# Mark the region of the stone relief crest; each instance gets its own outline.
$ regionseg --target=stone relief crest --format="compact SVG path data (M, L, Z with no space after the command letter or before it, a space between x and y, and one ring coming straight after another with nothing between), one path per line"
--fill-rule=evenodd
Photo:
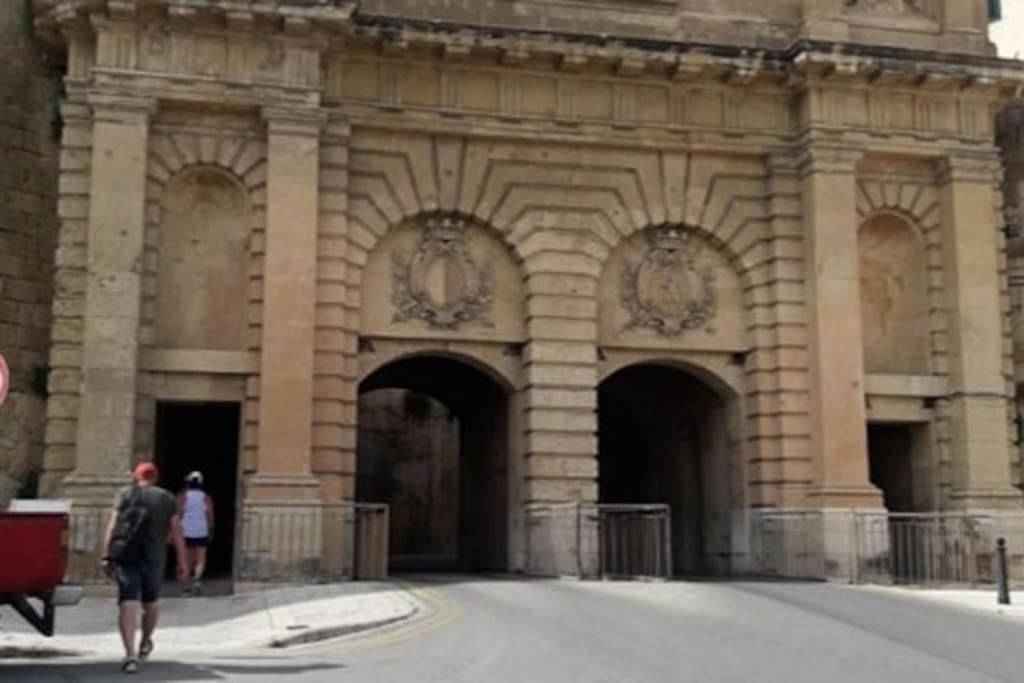
M622 273L620 285L621 302L630 317L624 329L643 328L651 329L664 336L677 336L684 331L705 327L715 316L717 311L713 275L710 269L699 270L695 265L690 235L680 227L659 228L651 233L647 250L643 257L627 264Z
M426 218L423 225L422 239L414 253L410 255L397 252L392 255L392 302L395 308L393 322L418 319L437 329L453 329L464 323L474 321L488 326L492 324L488 317L493 303L493 280L489 269L479 263L470 252L465 240L469 223L461 217L436 213Z

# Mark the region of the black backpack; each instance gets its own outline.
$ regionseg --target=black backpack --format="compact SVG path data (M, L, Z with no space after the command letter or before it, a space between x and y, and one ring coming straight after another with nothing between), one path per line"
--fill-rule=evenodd
M142 563L145 557L145 544L149 529L150 517L148 510L143 504L140 487L134 486L125 500L120 504L108 551L109 558L120 565L138 565Z

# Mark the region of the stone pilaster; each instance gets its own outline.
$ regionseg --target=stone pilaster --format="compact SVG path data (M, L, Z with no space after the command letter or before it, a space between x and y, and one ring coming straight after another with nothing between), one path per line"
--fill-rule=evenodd
M579 265L564 263L564 273L536 273L529 276L527 282L527 311L530 342L525 351L526 386L523 395L525 449L523 502L597 501L597 349L596 299L598 265L585 256L578 255Z
M816 482L811 494L811 503L826 508L881 507L881 494L869 481L863 377L863 361L857 231L855 168L859 155L850 151L811 143L802 153L800 172L803 189L805 264L812 406L811 434L813 456L817 459Z
M106 497L115 486L123 483L133 462L133 453L138 360L138 344L146 190L146 166L150 116L155 108L152 100L92 93L88 101L93 109L93 123L86 260L85 309L81 363L81 394L78 414L75 469L63 482L66 493L75 498Z
M952 442L954 487L951 495L954 506L975 510L1020 507L1021 493L1010 483L1011 461L1006 413L1008 399L1003 371L1002 316L1000 301L999 238L993 218L997 204L998 161L993 155L977 159L948 159L940 172L939 181L942 188L943 256L947 275L950 381L949 413Z
M803 0L803 23L802 32L804 37L819 40L847 41L849 37L849 26L843 15L844 0Z
M246 483L248 500L304 500L318 497L319 482L312 474L312 435L314 396L314 345L316 327L317 245L319 207L320 136L324 118L320 111L299 109L279 110L265 110L268 129L266 240L264 264L264 297L259 389L257 473Z
M347 261L348 229L348 161L350 128L342 116L332 116L328 121L321 141L320 164L320 212L318 238L316 329L316 344L314 364L313 470L322 482L325 501L354 499L356 417L358 398L358 318L353 322L346 305L349 269Z

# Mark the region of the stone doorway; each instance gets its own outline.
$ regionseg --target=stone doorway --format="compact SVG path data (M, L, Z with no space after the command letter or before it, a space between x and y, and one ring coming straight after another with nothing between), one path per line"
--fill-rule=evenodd
M599 385L599 502L611 504L667 504L671 506L673 567L676 575L720 574L729 572L730 534L730 444L725 401L702 380L686 371L664 365L640 364L620 369Z
M927 440L927 425L912 423L868 423L869 470L871 483L882 491L886 509L890 512L915 512L933 509L931 498Z
M356 499L361 502L387 503L390 507L390 570L499 571L507 570L508 520L508 391L485 373L464 362L443 357L423 356L397 360L373 372L360 385Z
M238 480L238 464L240 425L240 404L231 402L158 402L156 407L155 450L154 458L161 474L161 485L176 495L184 489L184 477L194 469L204 474L204 487L214 500L215 535L208 551L206 576L211 580L231 579L234 565Z

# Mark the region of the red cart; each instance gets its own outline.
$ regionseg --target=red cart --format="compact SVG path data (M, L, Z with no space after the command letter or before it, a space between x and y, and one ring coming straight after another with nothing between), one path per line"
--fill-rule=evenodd
M82 587L63 583L67 567L67 553L66 540L68 525L68 512L0 512L0 604L8 604L45 636L54 635L55 607L78 604L84 591ZM32 605L37 600L39 609Z

